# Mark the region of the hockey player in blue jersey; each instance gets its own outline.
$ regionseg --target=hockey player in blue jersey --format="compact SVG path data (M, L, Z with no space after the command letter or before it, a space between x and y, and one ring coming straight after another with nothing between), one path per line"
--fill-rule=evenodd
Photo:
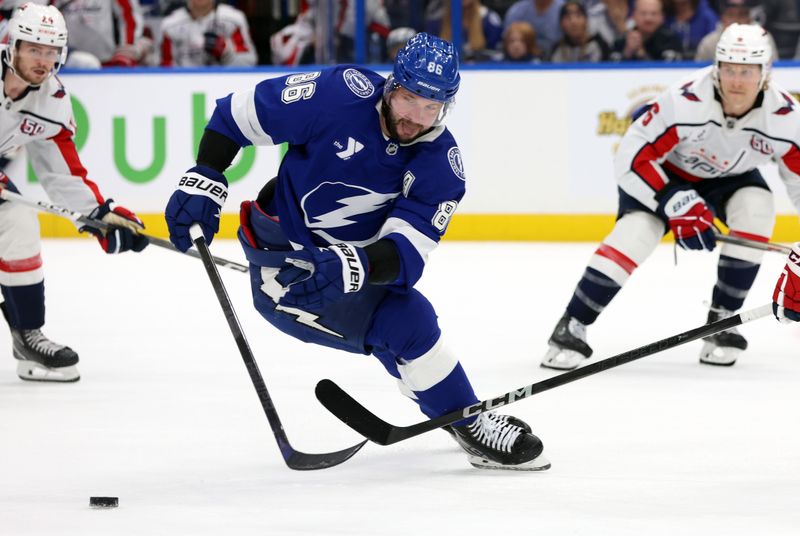
M209 243L218 229L218 216L228 191L223 173L242 146L286 143L290 145L276 177L264 186L256 200L242 203L239 238L249 261L254 304L263 317L280 330L299 339L355 353L374 355L428 417L435 417L478 402L463 367L442 336L433 307L414 286L423 272L429 253L436 247L465 191L465 177L459 147L443 123L454 102L460 79L457 56L451 43L420 33L400 51L388 80L370 70L344 65L262 81L252 89L220 98L199 146L197 162L181 179L165 210L172 243L185 252L191 245L189 226L199 223ZM476 467L527 470L547 470L542 444L523 420L485 412L448 429Z

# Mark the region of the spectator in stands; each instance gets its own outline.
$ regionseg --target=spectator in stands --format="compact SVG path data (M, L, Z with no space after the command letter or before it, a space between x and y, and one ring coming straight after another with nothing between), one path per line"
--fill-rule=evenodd
M69 35L69 53L66 65L78 67L93 68L101 66L123 66L128 67L137 65L152 47L152 41L142 37L142 13L138 0L0 0L0 8L8 13L26 1L30 1L42 5L52 4L60 10L65 19Z
M617 41L613 48L612 59L620 61L675 61L681 59L681 43L674 34L664 26L664 14L661 0L636 0L632 14L633 27L628 31L623 39Z
M355 1L333 1L333 15L332 20L336 21L334 31L334 39L336 43L336 63L355 62ZM373 63L382 61L385 49L385 41L390 31L390 20L386 9L382 0L365 0L365 15L367 27L368 61Z
M504 21L504 28L508 28L512 23L520 21L528 22L534 29L538 45L544 56L548 57L555 45L561 37L561 33L558 16L564 0L519 0L510 7L506 14Z
M299 15L294 23L273 35L270 40L272 47L273 63L283 65L296 65L293 61L301 63L350 63L355 61L355 1L316 4L318 0L302 0ZM365 11L367 38L367 62L375 63L385 60L385 41L390 31L388 13L382 0L365 0ZM327 28L316 28L317 13L321 10L327 10L328 6L332 8L332 12L324 11L325 18L334 21L333 35L330 41L324 34L320 42L332 42L334 49L318 48L314 46L320 39L319 31Z
M694 59L697 61L711 61L715 58L716 52L716 47L723 30L733 23L744 24L752 24L751 7L748 0L722 0L720 8L720 21L715 31L704 37L699 44ZM770 34L769 38L773 51L773 58L777 58L778 51L774 40Z
M668 16L664 25L678 37L682 46L681 50L683 57L689 58L693 57L700 42L704 37L714 31L719 21L717 14L710 8L706 0L665 0L665 10Z
M563 36L553 51L550 61L554 63L587 62L600 62L609 60L610 50L608 44L597 35L589 33L587 13L582 3L577 0L568 0L563 5L560 11L560 24Z
M479 0L460 0L462 4L462 48L460 57L461 61L475 61L498 60L502 54L499 49L502 38L503 26L502 20L497 13L483 6ZM426 21L426 32L439 36L448 41L453 41L453 34L451 12L451 2L445 1L440 16Z
M493 11L497 12L500 17L503 18L509 9L517 0L483 0L482 3L487 7Z
M525 22L515 22L505 29L503 36L503 57L504 61L524 63L541 63L541 52L537 44L535 31L529 23Z
M304 10L298 15L294 23L290 24L273 34L270 38L271 60L274 65L293 66L314 63L314 41L315 37L314 32L314 10Z
M589 24L589 31L598 35L608 44L611 45L624 37L627 30L627 23L630 10L628 0L603 0L587 8Z
M773 37L779 52L775 59L784 58L792 58L798 43L798 36L800 36L800 14L796 0L759 0L753 7L751 14L754 22L765 28Z
M241 11L227 4L218 3L214 0L187 0L186 5L174 11L163 20L161 30L161 66L254 66L257 62L257 56L250 35L247 20Z
M399 27L390 31L390 32L387 38L387 54L389 63L394 63L397 52L407 43L407 41L417 33L413 28L407 27Z

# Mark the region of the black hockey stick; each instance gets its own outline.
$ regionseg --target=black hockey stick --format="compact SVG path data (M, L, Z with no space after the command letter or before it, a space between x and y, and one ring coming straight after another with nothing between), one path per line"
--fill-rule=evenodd
M730 234L726 235L719 232L715 232L715 236L717 240L722 242L766 251L777 252L787 254L791 253L791 248L785 245L769 242L761 242Z
M366 440L346 449L330 453L310 454L295 450L290 444L249 345L246 339L222 280L214 263L199 226L195 225L190 228L191 236L200 256L237 345L283 457L288 467L297 470L311 470L328 468L344 462L354 455L366 442Z
M315 392L318 399L327 409L346 424L370 440L381 445L393 444L475 415L507 405L545 391L653 354L665 350L729 329L768 315L772 313L772 305L768 304L758 308L735 315L602 360L565 373L525 386L502 395L447 414L433 419L409 426L395 426L381 419L367 409L331 380L323 379L317 384Z
M105 231L109 229L109 224L102 221L90 218L76 211L42 201L35 201L4 188L0 188L0 199L5 201L23 204L40 211L50 213L67 218L77 223ZM249 270L246 265L241 264L218 257L211 256L215 264L247 274ZM181 253L170 241L143 233L138 234L147 237L150 243L159 247ZM200 258L200 254L194 250L189 250L185 253L196 258Z

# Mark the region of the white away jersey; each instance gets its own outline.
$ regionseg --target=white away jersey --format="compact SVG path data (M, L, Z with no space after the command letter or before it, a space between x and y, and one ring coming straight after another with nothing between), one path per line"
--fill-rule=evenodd
M86 170L81 163L73 139L75 128L69 95L57 77L51 76L39 88L31 87L19 100L13 100L5 95L4 84L0 77L0 145L0 155L9 158L14 157L20 147L25 146L32 165L40 182L53 202L79 212L87 214L104 201L96 185L88 179ZM3 67L2 72L6 72L6 46L0 46Z
M205 33L210 32L223 36L226 42L225 50L219 63L223 65L240 66L252 66L256 64L257 58L245 15L234 7L224 4L220 4L206 16L198 19L193 19L185 7L179 8L164 19L162 23L161 66L202 66L218 64L218 61L204 51Z
M666 170L690 182L713 179L720 180L747 172L769 161L776 162L794 205L800 210L800 105L789 93L772 82L757 100L755 108L739 119L725 117L712 80L712 67L707 67L671 87L657 98L650 109L633 122L621 141L615 160L615 172L620 188L654 211L658 204L654 196L669 182Z

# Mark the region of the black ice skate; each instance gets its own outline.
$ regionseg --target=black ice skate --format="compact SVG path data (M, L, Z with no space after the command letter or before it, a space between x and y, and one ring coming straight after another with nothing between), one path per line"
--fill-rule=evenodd
M542 454L543 446L539 438L520 427L511 424L506 416L500 416L490 413L481 413L472 424L464 426L453 426L454 436L459 445L467 452L469 462L477 468L532 471L542 471L550 468L550 463Z
M74 382L79 380L80 376L76 366L79 360L78 354L68 347L49 340L39 329L27 330L19 330L11 327L13 356L18 360L17 373L21 379L31 381L66 382Z
M555 328L549 340L549 348L541 363L542 367L560 370L571 370L577 368L583 360L590 357L593 351L586 341L586 326L582 323L565 312Z
M741 352L747 349L748 343L746 339L740 334L736 328L734 328L703 338L705 342L701 351L699 359L701 363L719 366L732 366ZM707 324L733 316L735 312L727 310L723 308L713 307L708 312Z

